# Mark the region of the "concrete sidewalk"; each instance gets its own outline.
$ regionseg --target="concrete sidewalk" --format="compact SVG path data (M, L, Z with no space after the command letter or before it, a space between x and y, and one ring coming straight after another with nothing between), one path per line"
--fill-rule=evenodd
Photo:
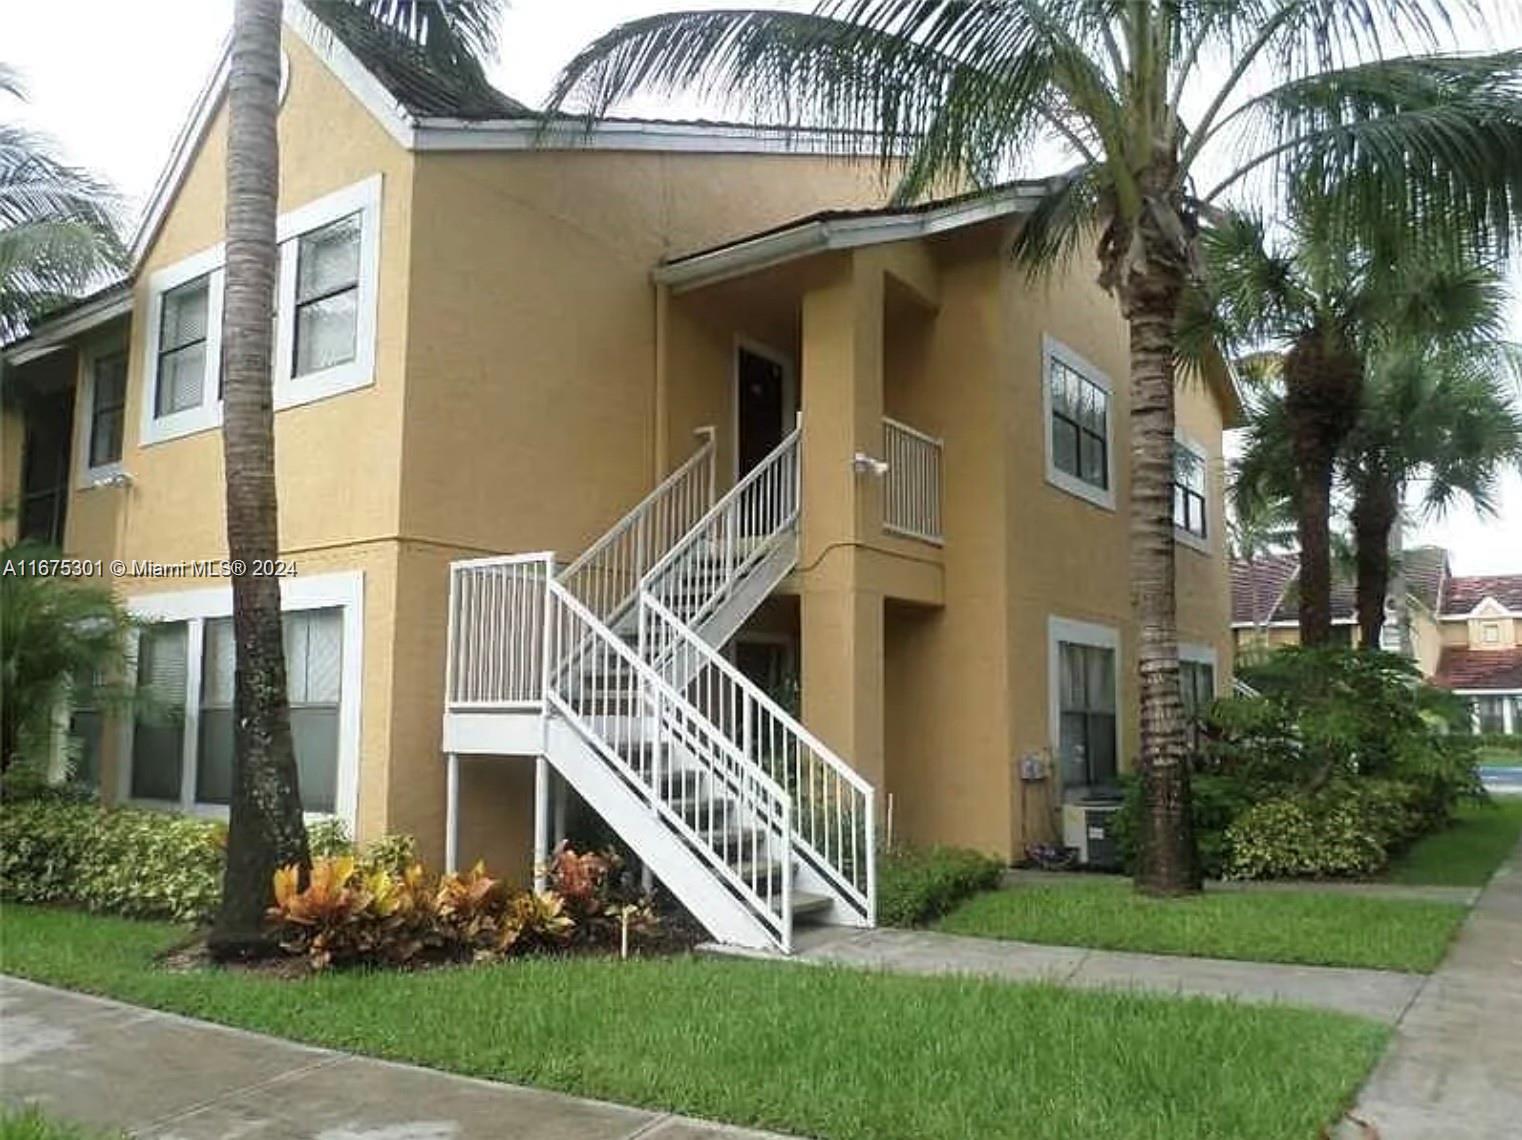
M1426 976L1388 971L1291 965L1110 951L960 936L924 930L822 928L801 933L796 940L796 960L923 974L967 974L1012 981L1046 981L1072 987L1146 990L1172 995L1185 994L1318 1007L1395 1023L1413 1002L1427 980Z
M1485 889L1445 959L1396 1028L1396 1038L1362 1090L1352 1117L1366 1124L1346 1123L1339 1137L1387 1140L1495 1140L1522 1135L1522 847L1521 843Z
M498 1140L763 1140L768 1134L516 1086L467 1078L325 1050L0 976L0 1098L11 1104L34 1103L48 1113L90 1125L165 1140Z

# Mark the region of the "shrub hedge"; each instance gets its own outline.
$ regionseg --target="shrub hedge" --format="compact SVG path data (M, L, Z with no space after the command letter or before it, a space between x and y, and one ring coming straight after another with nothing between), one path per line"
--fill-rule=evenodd
M1003 867L1001 861L973 850L947 846L916 847L896 846L880 855L877 868L877 916L879 924L902 927L925 923L941 916L971 894L997 886Z
M221 823L175 814L128 808L105 808L59 796L47 796L6 803L0 817L0 898L28 903L63 902L133 917L154 917L193 922L210 916L220 893L226 828Z
M1364 876L1378 872L1413 839L1445 827L1461 800L1484 798L1476 766L1478 740L1467 732L1466 710L1453 695L1424 684L1412 663L1395 654L1338 648L1308 649L1290 647L1275 652L1242 674L1260 695L1216 700L1201 718L1200 749L1192 759L1193 821L1204 871L1209 876L1251 878ZM1140 793L1133 781L1117 824L1123 853L1132 865Z

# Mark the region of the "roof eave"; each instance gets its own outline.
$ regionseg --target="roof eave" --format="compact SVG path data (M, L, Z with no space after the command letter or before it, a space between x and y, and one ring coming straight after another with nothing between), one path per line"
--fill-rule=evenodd
M869 216L806 220L795 225L658 265L652 273L653 280L677 293L710 285L817 253L920 238L1028 211L1039 197L1039 191L1014 186L997 194L960 200L932 210L916 210Z
M74 338L131 312L133 301L130 282L123 281L94 300L81 305L58 317L39 323L27 336L4 349L3 356L7 365L14 366L22 365L62 348Z

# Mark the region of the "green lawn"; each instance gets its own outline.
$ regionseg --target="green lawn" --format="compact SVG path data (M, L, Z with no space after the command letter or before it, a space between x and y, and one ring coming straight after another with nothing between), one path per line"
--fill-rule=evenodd
M0 1140L107 1140L106 1134L92 1131L45 1115L34 1106L16 1109L0 1108ZM117 1138L125 1140L124 1134L116 1133Z
M1443 831L1423 838L1395 862L1386 876L1392 882L1412 884L1483 886L1501 863L1516 847L1522 835L1522 796L1497 796L1490 803L1460 807L1456 823Z
M913 977L741 961L688 958L644 961L527 959L500 965L410 973L331 973L293 983L237 972L163 970L152 957L182 934L178 927L9 905L0 926L0 966L13 974L314 1043L460 1072L819 1137L965 1138L1306 1140L1345 1106L1388 1038L1384 1027L1358 1018L1305 1010L950 978Z
M1508 748L1492 745L1482 746L1478 751L1479 757L1478 762L1481 767L1501 767L1522 766L1522 748Z
M1467 912L1461 905L1359 897L1323 892L1213 891L1195 899L1159 900L1137 895L1128 882L1099 881L1048 886L1022 885L976 896L942 919L938 929L959 934L1106 949L1248 960L1431 972Z

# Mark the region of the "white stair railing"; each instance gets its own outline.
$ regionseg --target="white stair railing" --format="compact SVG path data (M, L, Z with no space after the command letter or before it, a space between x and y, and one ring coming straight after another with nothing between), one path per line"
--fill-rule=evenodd
M763 770L748 761L734 745L559 582L548 583L546 659L553 663L544 682L547 703L556 708L615 772L648 804L669 832L686 844L768 930L784 953L791 949L790 798Z
M782 542L795 542L799 511L801 425L714 505L701 522L650 571L640 586L640 655L726 735L748 761L777 780L793 796L793 845L845 905L869 925L875 921L875 808L873 787L704 640L700 628Z
M798 426L776 448L709 509L701 519L650 568L639 585L640 592L651 595L687 626L697 627L725 601L752 570L760 564L779 537L793 534L799 513L799 457L801 430Z
M790 794L793 804L793 843L796 854L830 885L835 893L865 926L875 925L875 789L721 654L648 594L641 596L641 643L652 648L666 678L679 678L679 692L750 761Z
M500 711L558 713L613 776L656 819L667 836L691 853L784 953L791 950L792 904L792 801L788 794L559 581L554 580L551 553L468 560L451 566L449 642L446 672L447 705L454 712Z
M558 580L602 622L614 626L633 603L642 578L711 508L715 494L715 432L710 426L696 432L703 441L695 452L560 574Z
M448 642L446 658L446 704L451 711L532 711L542 707L543 657L542 650L547 582L552 573L552 556L543 553L482 558L453 562L450 569Z

